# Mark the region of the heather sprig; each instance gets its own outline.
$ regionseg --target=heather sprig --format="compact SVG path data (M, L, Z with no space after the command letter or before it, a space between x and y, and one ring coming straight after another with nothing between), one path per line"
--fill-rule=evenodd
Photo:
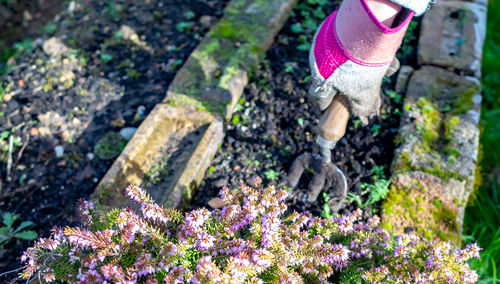
M448 243L427 243L412 235L401 235L394 241L388 233L379 227L380 219L375 216L363 221L362 211L358 210L348 215L325 219L312 216L309 212L285 214L287 207L284 201L288 193L272 186L261 188L261 179L255 179L253 187L242 185L239 190L222 189L220 195L225 203L224 207L212 211L202 208L185 213L159 206L140 188L131 185L127 190L127 195L141 206L142 215L135 213L131 208L115 209L99 217L91 202L80 201L80 210L83 221L83 228L56 228L48 239L42 238L23 254L22 261L26 266L21 276L25 279L37 276L46 282L54 281L86 283L133 283L137 282L156 283L267 283L271 282L290 283L312 282L317 283L357 281L380 283L473 283L477 278L477 274L471 270L466 262L469 258L478 256L479 248L473 244L452 254Z

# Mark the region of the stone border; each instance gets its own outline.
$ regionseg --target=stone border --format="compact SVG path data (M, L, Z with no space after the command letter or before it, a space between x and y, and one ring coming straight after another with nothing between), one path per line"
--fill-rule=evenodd
M382 207L383 226L396 234L413 231L431 240L438 239L450 241L455 246L460 247L464 214L470 195L476 186L478 172L477 167L479 152L479 122L482 98L480 85L482 49L484 43L486 27L486 10L485 1L439 1L423 17L418 49L418 63L423 66L414 72L409 68L404 68L398 79L398 90L407 89L397 141L401 145L396 149L392 167L392 179L391 190Z
M172 207L179 207L183 200L191 198L191 189L201 181L212 157L219 147L224 136L222 120L229 120L248 81L248 77L257 66L288 18L297 0L232 0L225 9L223 18L213 26L202 41L189 57L172 82L162 103L157 105L140 126L131 140L100 182L91 198L104 206L121 206L130 205L123 192L129 184L143 185L145 176L163 162L170 163L167 146L177 149L169 180L153 189L147 190L157 202Z

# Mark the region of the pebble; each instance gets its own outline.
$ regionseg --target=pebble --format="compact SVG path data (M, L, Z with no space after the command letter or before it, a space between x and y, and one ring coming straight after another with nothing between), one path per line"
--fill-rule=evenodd
M200 17L200 20L199 20L202 27L203 28L207 29L208 28L212 25L214 18L208 15L204 15Z
M71 1L68 6L68 12L70 12L70 13L74 11L76 6L75 1Z
M209 206L214 209L218 209L224 207L225 203L224 202L221 198L217 197L213 198L208 202L208 204Z
M55 154L57 158L59 158L63 156L64 152L64 147L60 145L58 145L54 147Z
M32 136L37 136L39 133L38 129L34 127L32 129L31 127L30 134Z
M133 127L125 127L120 130L120 135L126 140L130 140L133 136L137 130L137 128Z
M38 130L38 134L39 132L41 136L47 136L51 135L51 132L49 128L47 127L40 127Z

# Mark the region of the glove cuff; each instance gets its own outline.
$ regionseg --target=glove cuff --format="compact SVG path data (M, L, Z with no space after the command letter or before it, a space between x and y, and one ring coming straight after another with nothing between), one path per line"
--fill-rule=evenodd
M435 2L436 1L424 0L390 0L390 1L398 4L399 5L415 12L415 16L419 16L421 15L429 9L430 5L431 2Z
M388 27L379 21L370 9L365 0L344 0L341 5L335 19L335 37L344 53L349 59L358 64L366 66L380 66L387 65L391 63L397 50L401 43L407 28L415 12L405 9L401 11L395 21L394 27Z

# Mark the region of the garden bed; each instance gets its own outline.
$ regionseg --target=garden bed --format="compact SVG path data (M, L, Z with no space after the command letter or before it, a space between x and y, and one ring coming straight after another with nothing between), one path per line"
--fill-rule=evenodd
M85 1L72 7L68 7L50 24L44 27L45 33L44 39L26 40L16 46L16 55L10 58L6 74L1 77L0 126L1 139L0 166L0 207L2 212L10 212L19 215L21 221L29 220L35 222L31 229L46 237L52 227L76 224L75 203L80 198L87 198L111 165L115 154L111 147L94 148L98 141L108 133L117 132L128 127L136 128L153 107L164 98L166 90L179 67L199 42L212 23L221 15L227 1L193 1L147 1L141 4L130 1ZM19 258L30 242L13 240L0 251L0 271L6 271L19 267ZM117 139L118 153L126 142L121 136L112 133ZM12 136L12 164L8 166L9 155L8 146ZM12 273L0 281L4 281L16 275Z
M268 52L264 61L256 71L240 100L231 122L227 124L224 142L208 169L205 177L192 199L191 208L206 206L224 185L232 189L238 189L242 182L250 183L253 177L261 176L265 183L286 186L285 178L294 159L302 153L315 151L315 144L314 140L320 114L308 101L307 94L310 72L308 58L308 45L319 23L339 2L320 5L322 1L301 1ZM380 117L371 119L369 125L363 127L360 120L355 118L350 119L345 137L339 141L333 152L333 160L346 174L350 192L360 197L360 202L365 205L369 196L366 184L377 180L384 180L390 175L389 170L395 147L394 139L398 129L403 98L393 91L396 75L384 81L383 88L383 103ZM316 203L310 204L303 203L305 190L313 174L305 173L288 203L291 209L299 211L309 210L316 215L322 214L326 198L332 198L331 189L324 190L325 195L320 197ZM402 64L416 66L416 49L418 34L418 21L413 21L404 44L398 53ZM351 196L350 202L345 204L341 212L345 213L358 207L355 196ZM381 204L377 203L366 207L376 212Z

